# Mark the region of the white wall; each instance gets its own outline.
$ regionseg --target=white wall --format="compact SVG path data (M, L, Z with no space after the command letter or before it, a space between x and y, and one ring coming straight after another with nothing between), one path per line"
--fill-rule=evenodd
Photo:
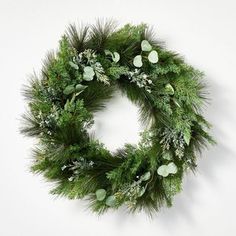
M232 236L236 235L235 213L236 209L236 181L235 136L236 60L236 4L234 0L140 0L39 0L0 0L0 144L0 236L48 236L52 235L63 236L71 235L102 236L133 235L190 236ZM211 104L204 113L213 125L212 133L218 141L218 145L203 153L199 163L198 175L189 174L185 181L183 192L176 197L174 206L169 209L164 209L150 220L144 213L133 215L125 214L124 210L108 213L103 216L99 217L87 211L85 202L73 201L62 199L54 199L48 192L51 186L44 182L41 177L32 175L28 170L30 163L30 148L33 144L32 140L24 138L18 132L20 115L24 112L26 105L20 94L20 90L27 79L27 74L31 73L33 68L38 71L41 65L41 61L47 50L57 47L57 41L69 22L80 20L87 22L94 22L95 17L113 17L119 20L121 24L129 22L134 23L146 22L155 25L158 37L166 42L168 48L176 50L184 56L188 62L206 72L212 99ZM120 134L112 136L116 142L111 142L107 136L111 132L116 130L103 122L104 114L100 114L97 125L105 132L97 134L111 149L125 141L125 137ZM132 119L136 119L136 108L131 106L125 99L114 98L113 102L121 113L124 104L124 113L130 110ZM138 123L127 119L118 119L130 128L131 135L129 141L137 141ZM116 110L110 107L105 114L105 119L114 117Z

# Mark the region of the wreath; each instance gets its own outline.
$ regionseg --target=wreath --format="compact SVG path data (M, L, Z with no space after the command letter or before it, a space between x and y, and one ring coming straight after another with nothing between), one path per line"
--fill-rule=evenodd
M112 22L100 22L91 26L78 27L74 24L70 25L60 41L58 51L48 53L39 74L34 73L28 85L24 89L24 96L28 99L29 110L23 117L23 126L20 130L28 136L36 136L39 141L33 152L34 160L31 168L34 173L43 173L47 180L52 181L55 185L50 193L67 197L71 199L89 199L91 208L96 212L101 213L110 208L117 208L124 204L132 211L145 209L149 212L158 211L162 205L171 206L173 196L180 191L184 173L188 170L196 170L196 154L209 143L213 144L215 140L207 133L210 125L201 114L201 110L207 99L205 85L203 79L203 73L186 64L182 58L175 53L165 49L160 42L156 40L151 29L145 24L135 26L128 24L119 29L115 28ZM107 102L118 89L130 100L140 108L140 118L147 128L141 133L140 142L136 145L127 144L114 153L109 152L103 144L89 135L88 130L93 124L93 117L96 112L104 108Z

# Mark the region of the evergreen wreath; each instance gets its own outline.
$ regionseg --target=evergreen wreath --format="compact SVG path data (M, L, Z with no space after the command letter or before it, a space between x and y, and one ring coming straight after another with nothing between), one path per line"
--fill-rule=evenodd
M173 196L181 190L181 185L184 173L189 169L193 171L196 169L196 154L209 143L213 144L215 140L207 133L210 125L201 114L201 109L204 105L206 100L206 87L203 81L203 73L186 64L183 59L176 54L167 50L154 38L152 30L145 24L135 26L128 24L117 30L112 21L99 21L96 25L80 27L70 25L60 41L59 50L48 54L39 75L33 74L29 84L24 90L24 95L28 101L30 111L23 116L23 126L21 130L25 135L37 137L39 141L33 153L34 159L31 169L36 173L43 173L46 179L55 183L55 188L50 192L57 195L65 196L71 199L86 198L90 200L91 206L94 211L101 213L110 208L118 208L125 203L131 211L146 209L150 213L154 210L158 211L162 205L171 206ZM98 111L103 109L116 90L120 90L129 99L140 108L140 118L147 128L141 134L141 142L137 145L127 144L122 148L113 153L106 149L103 144L89 135L88 129L93 123L93 115Z

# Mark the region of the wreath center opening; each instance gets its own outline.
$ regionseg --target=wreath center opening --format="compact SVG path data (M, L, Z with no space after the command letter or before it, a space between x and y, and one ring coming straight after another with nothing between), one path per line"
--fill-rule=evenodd
M106 107L102 110L95 113L94 116L94 123L89 132L93 137L103 143L107 149L113 152L122 147L127 143L132 144L137 144L140 140L140 134L143 130L143 126L139 120L139 110L138 106L134 104L124 95L120 91L116 91L111 99L106 103Z

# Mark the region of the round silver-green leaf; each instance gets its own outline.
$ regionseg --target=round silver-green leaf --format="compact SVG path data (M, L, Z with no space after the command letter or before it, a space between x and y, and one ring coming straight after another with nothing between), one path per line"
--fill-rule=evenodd
M142 56L140 55L139 55L135 56L135 58L133 60L133 62L134 66L139 68L142 67L143 63L142 62Z
M103 201L105 199L106 195L106 190L104 189L98 189L95 194L96 194L96 197L98 201Z
M157 173L161 176L166 177L170 174L169 173L167 165L163 165L161 166L157 169Z
M175 162L172 162L167 165L168 171L170 174L173 174L177 173L178 168L177 167L174 163Z
M148 58L148 59L152 64L153 62L153 64L158 62L158 55L157 51L153 50L149 53Z
M84 68L83 79L87 81L89 81L93 80L93 78L95 74L94 69L92 67L88 66L87 66L85 67Z
M109 196L106 200L106 205L112 207L114 207L116 204L116 197L113 195Z
M152 50L152 46L150 44L147 40L143 40L141 43L141 47L142 51L151 51Z

